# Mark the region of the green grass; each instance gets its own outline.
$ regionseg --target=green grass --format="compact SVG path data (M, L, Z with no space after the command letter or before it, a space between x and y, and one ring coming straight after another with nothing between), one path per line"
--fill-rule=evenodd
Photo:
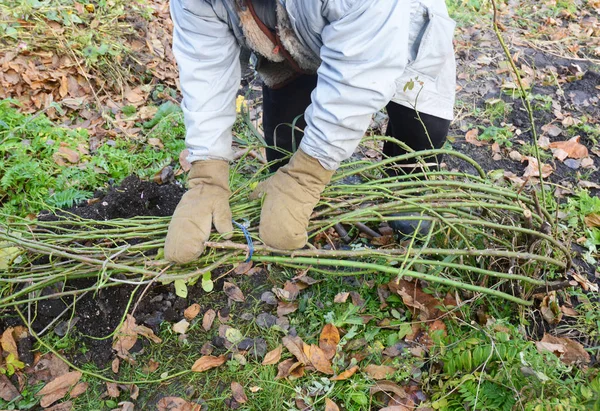
M8 100L0 101L0 213L22 216L52 207L69 207L86 199L92 198L95 190L107 188L109 183L118 183L127 176L135 174L142 178L149 179L164 167L171 164L178 170L178 155L184 147L183 139L184 129L180 112L171 113L160 118L143 140L118 139L112 142L106 142L94 153L88 152L89 137L86 129L72 129L55 124L40 113L36 115L26 115L19 112L18 107ZM160 136L165 149L157 149L146 143L146 137ZM78 158L74 164L60 156L60 150L66 150Z

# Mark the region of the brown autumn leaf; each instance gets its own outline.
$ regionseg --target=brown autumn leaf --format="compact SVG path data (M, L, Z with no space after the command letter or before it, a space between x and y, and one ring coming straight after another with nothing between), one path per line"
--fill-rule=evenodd
M158 411L201 411L202 407L198 404L194 404L187 401L181 398L177 397L164 397L158 402L156 406Z
M172 329L175 333L182 334L182 335L186 333L190 325L190 323L185 319L183 319L178 322L174 324L173 323Z
M297 362L293 359L287 359L278 364L278 373L276 377L275 376L275 380L286 378L289 376L291 367Z
M13 400L18 397L19 397L20 393L19 392L5 374L0 374L0 397L5 401L9 402Z
M588 227L600 227L600 215L598 214L590 214L584 217L585 222Z
M135 409L135 404L131 402L127 401L122 401L124 402L119 402L118 406L119 405L121 408L117 410L119 411L134 411Z
M337 294L336 295L334 298L334 303L345 303L348 298L350 294L349 292L341 292Z
M451 296L446 296L443 302L431 295L424 292L417 281L410 282L403 279L401 280L393 280L388 283L390 290L401 296L404 303L407 306L414 312L418 312L419 317L422 321L426 321L436 319L440 317L444 314L443 308L457 305L456 301Z
M245 403L249 400L244 392L244 389L242 385L237 382L232 382L231 384L231 388L233 396L233 397L238 403L243 404Z
M336 326L330 323L325 325L320 335L319 342L319 347L323 350L325 354L328 359L332 359L336 353L337 346L340 340L340 336L339 331Z
M69 411L73 410L73 405L72 401L65 401L67 402L60 403L53 406L49 408L46 408L45 411Z
M234 270L235 274L242 275L248 273L253 266L253 262L251 261L247 261L249 262L243 262L239 263L237 267L236 266Z
M160 363L154 360L155 359L150 359L147 364L142 367L142 372L148 374L152 373L157 370L160 364Z
M332 375L334 374L330 360L322 349L317 346L313 344L314 345L310 345L310 349L308 351L308 357L311 364L319 371L325 374Z
M202 326L205 331L209 331L211 328L215 318L216 318L216 312L212 309L210 309L205 312L202 323Z
M144 99L138 87L134 89L130 89L126 90L124 97L131 103L135 104L136 103L141 103Z
M199 304L195 303L190 306L184 311L184 317L189 321L193 320L199 313L201 308Z
M276 364L280 360L283 348L283 347L284 346L280 345L278 347L271 351L266 354L262 362L262 365L271 365Z
M325 411L340 411L339 407L331 399L327 398L325 398Z
M254 393L258 392L262 390L262 387L257 386L253 386L248 389L253 393Z
M118 388L116 383L110 382L106 382L107 391L106 392L107 395L112 398L117 398L120 394L119 388Z
M306 366L299 362L296 362L290 367L289 372L289 377L291 377L291 379L295 379L300 378L304 376L305 367Z
M214 368L218 367L226 362L226 356L222 355L217 357L208 355L210 356L204 356L197 360L193 365L191 370L194 372L202 372Z
M10 354L14 356L15 360L19 360L19 357L17 345L13 335L14 327L8 327L3 333L0 339L0 345L3 351L5 351Z
M244 302L245 298L241 290L235 284L225 281L223 286L223 290L228 297L233 301L240 302Z
M73 371L60 376L55 379L44 386L36 395L42 397L39 404L44 408L46 408L58 400L59 400L65 396L73 386L77 384L81 378L82 374L78 371Z
M576 136L566 141L559 141L550 143L549 146L553 151L553 155L561 161L568 157L575 159L581 159L589 156L588 150L586 146L580 143L580 136Z
M552 291L545 295L540 305L540 311L543 317L549 324L554 325L558 324L562 318L562 312L556 295L556 291Z
M71 399L79 396L84 393L88 389L89 385L87 382L79 382L79 383L75 385L69 394L69 396Z
M129 387L130 394L130 398L135 401L136 400L138 399L140 392L140 391L139 387L135 384L131 384Z
M388 376L394 374L396 370L396 368L390 366L370 364L364 368L364 371L372 378L376 380L380 380L384 379Z
M277 316L280 317L290 314L298 310L299 305L297 301L288 302L282 301L278 301L277 312Z
M139 334L156 343L162 343L161 339L155 335L153 331L149 328L141 325L137 325L134 317L129 314L128 313L126 319L115 334L113 345L113 349L118 353L116 354L124 358L130 358L129 350L135 345Z
M111 370L112 370L114 374L118 374L120 366L120 361L119 357L115 357L112 362L111 365Z
M179 158L179 163L181 167L181 168L184 172L188 172L191 168L191 163L186 159L189 155L189 149L185 149L180 153Z
M536 158L531 156L523 156L522 162L524 161L528 161L528 164L524 172L523 177L540 177L539 168L539 164ZM546 178L552 174L554 170L551 165L547 164L542 164L542 178Z
M478 147L484 146L486 143L482 141L477 138L479 134L479 129L475 128L466 132L465 137L466 142Z
M53 159L60 165L62 165L60 161L62 159L66 160L70 163L75 164L79 162L80 158L80 154L76 151L72 149L65 146L61 146L53 156Z
M304 348L305 344L300 337L296 336L292 336L288 335L282 339L282 343L288 350L291 354L295 356L298 361L303 364L311 364L306 354Z
M406 398L406 391L395 383L391 381L387 380L383 380L381 381L377 381L374 386L370 388L371 396L379 392L393 393L401 398Z
M539 352L549 351L556 355L563 363L568 364L580 363L585 364L590 363L590 355L581 344L571 339L563 337L557 337L547 334L545 334L541 341L535 343Z
M556 137L562 133L562 129L554 124L549 123L541 127L542 131L552 137Z
M342 381L347 379L351 377L359 370L359 366L356 365L344 371L338 375L330 378L330 380L335 381Z

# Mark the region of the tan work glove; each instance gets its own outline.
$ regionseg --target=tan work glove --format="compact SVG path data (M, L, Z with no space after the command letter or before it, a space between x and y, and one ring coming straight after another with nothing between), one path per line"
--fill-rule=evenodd
M232 222L232 215L229 204L230 191L228 182L229 172L229 166L226 161L218 160L202 160L193 162L188 179L190 189L184 194L175 211L169 226L164 249L165 258L170 261L183 264L198 258L204 250L204 244L209 238L212 224L227 239L231 238L233 229Z
M259 230L260 237L265 244L278 249L287 250L299 249L306 245L308 239L307 232L310 216L319 199L322 192L330 180L334 172L323 168L319 161L298 149L287 165L281 168L269 179L259 184L249 198L254 199L259 198L264 194Z

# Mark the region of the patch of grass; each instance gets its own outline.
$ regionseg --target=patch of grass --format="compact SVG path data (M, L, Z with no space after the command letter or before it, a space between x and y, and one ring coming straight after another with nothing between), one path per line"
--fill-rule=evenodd
M83 129L72 129L57 125L45 117L43 113L28 115L21 114L8 99L0 102L0 212L15 215L27 215L48 207L67 207L92 197L95 190L104 187L110 182L117 182L134 173L143 178L150 178L165 166L173 163L177 169L179 152L184 148L182 120L177 117L163 117L152 131L151 135L160 137L165 148L159 149L140 141L118 140L109 144L105 143L94 154L88 151L88 132Z
M510 128L506 126L500 127L494 125L487 127L481 127L484 131L479 135L478 139L482 141L488 141L496 143L501 147L505 147L510 148L513 144L511 140L513 137L513 132Z

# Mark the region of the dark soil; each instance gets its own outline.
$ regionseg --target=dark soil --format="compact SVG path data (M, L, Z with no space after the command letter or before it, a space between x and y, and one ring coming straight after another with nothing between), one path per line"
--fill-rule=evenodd
M171 216L186 189L177 184L168 184L160 185L154 182L142 181L136 176L129 176L117 187L112 187L106 192L82 205L72 208L66 211L84 218L98 220L107 220L119 218L129 218L137 216Z

